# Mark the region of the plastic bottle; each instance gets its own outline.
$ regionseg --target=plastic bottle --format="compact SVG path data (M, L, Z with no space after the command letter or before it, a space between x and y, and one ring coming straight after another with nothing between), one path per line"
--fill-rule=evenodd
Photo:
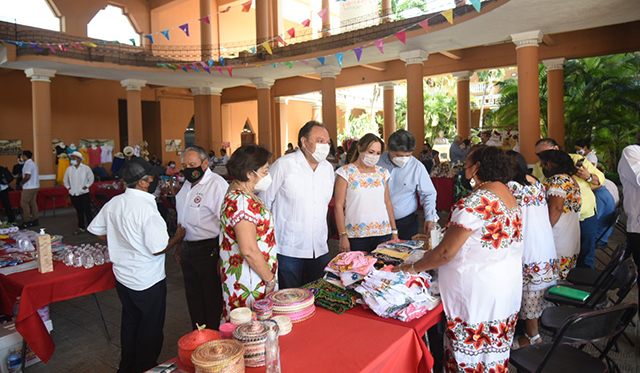
M21 297L19 295L16 299L16 303L15 301L13 308L14 318L17 319L17 317L19 309L19 305Z
M265 362L266 373L281 373L279 349L278 333L275 327L271 327L268 332L267 337L265 348L265 355L266 364Z
M22 372L21 367L21 356L15 349L11 349L9 354L7 358L7 372L10 373L20 373Z
M433 249L438 246L441 240L442 229L441 228L437 221L435 221L434 224L433 228L430 233L431 249Z

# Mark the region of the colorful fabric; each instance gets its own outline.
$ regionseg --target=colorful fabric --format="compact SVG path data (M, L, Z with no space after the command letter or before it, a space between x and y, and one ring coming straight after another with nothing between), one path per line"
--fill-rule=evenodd
M221 266L220 273L223 290L223 296L224 306L222 314L223 322L229 322L229 311L239 307L251 307L255 301L264 298L266 286L264 282L256 272L245 262L244 257L240 251L235 233L234 226L242 220L246 220L256 225L256 236L257 244L273 274L277 275L277 250L274 233L274 225L272 215L264 206L260 200L238 189L232 189L225 196L220 215L221 230L220 239L220 256Z
M301 287L308 290L314 294L315 304L339 314L341 314L354 307L357 306L357 300L361 298L360 294L352 290L342 289L331 284L323 279L319 279Z
M523 246L521 210L519 206L509 209L498 196L487 190L479 189L454 204L449 226L455 225L471 231L471 235L452 260L439 268L439 283L447 324L445 336L445 372L455 372L501 370L506 370L522 294L522 261Z
M363 252L357 251L352 252L346 252L338 254L328 265L327 269L340 272L352 272L363 275L367 275L375 262L376 262L375 258L369 256L365 256Z
M559 263L559 279L566 279L568 272L576 266L577 262L577 258L580 251L580 216L582 199L580 187L576 185L570 176L565 174L559 174L553 176L545 181L545 185L547 188L547 196L554 196L564 198L564 203L563 212L558 220L552 229Z
M89 155L89 163L91 167L97 166L102 164L101 159L102 149L100 148L92 149L94 148L88 148L87 151Z
M348 237L351 238L383 236L391 233L391 227L387 210L384 208L385 204L385 192L390 175L387 170L379 166L375 166L375 171L371 173L361 173L357 167L353 164L349 164L338 169L335 173L347 181L347 188L345 208L345 226Z

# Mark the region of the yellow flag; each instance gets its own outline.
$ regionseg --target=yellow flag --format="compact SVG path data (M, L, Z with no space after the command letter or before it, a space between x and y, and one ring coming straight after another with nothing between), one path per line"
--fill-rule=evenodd
M270 55L272 54L272 50L270 45L269 42L265 42L261 44L267 51Z
M97 45L91 42L84 42L80 43L82 44L89 47L93 47L93 48L97 47Z
M453 9L449 9L449 10L444 11L441 13L446 19L450 24L453 24Z

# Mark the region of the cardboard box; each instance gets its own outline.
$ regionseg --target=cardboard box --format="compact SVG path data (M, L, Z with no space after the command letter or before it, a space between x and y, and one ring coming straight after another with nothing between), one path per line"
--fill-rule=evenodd
M15 328L15 322L9 322L0 325L0 373L7 373L7 365L6 363L11 349L15 349L19 354L22 349L23 338ZM27 345L26 364L26 368L41 361ZM50 333L53 328L52 321L49 320L44 323Z

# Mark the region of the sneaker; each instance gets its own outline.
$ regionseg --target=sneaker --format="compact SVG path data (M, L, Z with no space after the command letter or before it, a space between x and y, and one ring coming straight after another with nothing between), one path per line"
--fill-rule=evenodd
M40 224L39 225L39 220L37 219L35 220L34 220L29 223L31 227L35 226L39 226Z
M86 232L86 230L82 228L80 228L72 234L76 235L81 234Z
M25 222L17 227L20 228L18 229L24 230L30 227L30 222Z

